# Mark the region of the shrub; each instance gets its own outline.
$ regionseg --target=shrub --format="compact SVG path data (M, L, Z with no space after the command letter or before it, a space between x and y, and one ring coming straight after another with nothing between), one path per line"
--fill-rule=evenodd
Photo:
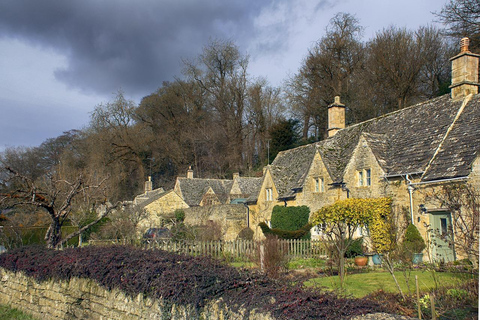
M275 206L272 211L271 222L272 228L289 231L293 231L298 230L304 226L309 222L309 218L310 210L307 206L288 207L280 206ZM305 240L310 238L310 233L305 236Z
M175 220L178 222L184 222L185 218L185 214L184 210L180 209L176 209L174 212Z
M207 257L192 257L159 250L142 250L126 246L118 246L102 247L88 246L86 247L57 251L43 247L24 247L0 254L0 266L15 272L20 271L41 281L48 279L67 280L73 277L88 278L92 279L108 289L116 288L134 297L140 294L154 298L162 298L167 306L172 304L191 305L199 308L204 306L208 301L220 298L234 310L242 306L248 318L248 310L256 309L269 312L277 319L345 319L362 314L383 311L383 307L371 300L339 298L332 293L311 292L272 280L262 274L246 270L237 269Z
M267 236L265 240L260 244L259 251L259 264L263 265L264 270L269 277L274 278L278 278L281 272L287 270L288 259L285 252L288 252L288 248L282 246L282 245L276 236Z
M363 238L359 238L354 240L353 240L345 253L345 257L348 258L353 258L360 255L363 255Z
M415 253L420 253L425 249L426 245L424 240L420 234L420 233L415 225L411 224L410 223L405 232L405 236L402 245L404 249L406 252Z
M253 240L254 235L254 231L250 228L245 228L241 230L237 236L237 239L246 240Z

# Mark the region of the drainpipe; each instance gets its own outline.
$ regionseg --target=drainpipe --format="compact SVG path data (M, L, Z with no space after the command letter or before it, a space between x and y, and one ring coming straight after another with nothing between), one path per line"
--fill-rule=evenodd
M350 190L347 188L345 183L342 183L342 191L346 191L347 193L347 199L350 198Z
M407 189L409 194L410 210L411 219L411 223L414 224L413 211L413 192L415 188L414 187L412 184L411 180L409 179L408 175L405 175L405 177L407 181Z
M247 211L247 228L249 228L249 208L247 203L245 202L243 202L244 207L246 207Z

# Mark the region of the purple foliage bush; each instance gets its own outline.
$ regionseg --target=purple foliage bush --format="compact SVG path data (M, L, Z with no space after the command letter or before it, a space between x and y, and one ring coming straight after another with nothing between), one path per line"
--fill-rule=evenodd
M209 300L221 298L232 308L242 306L249 310L256 308L270 312L279 319L347 319L356 315L384 311L377 303L367 299L354 299L340 298L331 293L321 293L309 291L273 280L260 273L231 267L220 261L205 257L194 257L176 254L160 250L143 250L125 246L96 247L94 246L58 251L37 246L30 246L10 251L0 255L0 267L16 272L21 271L39 281L50 279L67 280L73 277L93 279L108 289L117 288L133 296L140 294L154 298L163 298L166 303L189 304L201 309Z

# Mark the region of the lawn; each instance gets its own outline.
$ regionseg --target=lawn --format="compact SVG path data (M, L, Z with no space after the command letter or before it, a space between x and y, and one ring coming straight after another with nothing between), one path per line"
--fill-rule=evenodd
M4 305L0 305L0 319L5 320L36 320L34 317L27 315L21 311L18 310Z
M362 297L370 293L380 290L388 292L399 292L392 277L389 272L381 272L377 271L365 273L347 275L345 282L346 293L358 297ZM417 275L419 284L420 291L426 291L437 286L443 286L447 284L450 286L455 284L472 278L472 275L458 273L438 272L416 270L410 272L409 280L411 293L415 292L415 275ZM338 276L327 276L325 277L312 278L304 283L306 287L323 287L332 290L336 290L340 288ZM408 293L406 279L402 272L396 272L395 274L403 292Z

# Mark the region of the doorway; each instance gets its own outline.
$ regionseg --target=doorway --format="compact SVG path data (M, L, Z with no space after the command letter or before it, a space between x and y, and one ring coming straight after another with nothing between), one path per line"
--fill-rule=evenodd
M447 262L455 260L455 253L453 245L453 234L452 229L451 214L446 211L437 211L435 212L429 212L429 218L431 227L429 231L430 243L430 247L433 261L440 261Z

